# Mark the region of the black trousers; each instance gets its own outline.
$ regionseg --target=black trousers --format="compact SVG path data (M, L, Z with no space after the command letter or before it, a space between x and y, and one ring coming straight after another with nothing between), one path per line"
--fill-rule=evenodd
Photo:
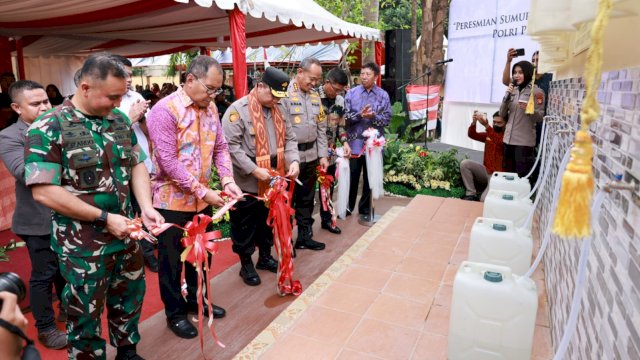
M139 241L141 246L142 252L145 259L150 259L155 258L154 249L154 245L146 240ZM141 210L139 204L132 191L130 195L131 200L131 204L133 209L134 215L141 215Z
M532 168L535 162L536 154L535 147L524 146L504 144L504 153L503 166L506 172L513 172L517 173L519 177L523 177L527 175ZM537 179L536 173L529 177L529 181L532 187Z
M318 190L318 197L320 205L320 216L323 223L331 223L331 217L332 219L331 212L329 211L324 209L322 205L321 193ZM328 175L334 176L334 180L335 178L336 164L333 164L328 167L327 172ZM330 187L330 195L331 199L333 197L334 189L334 185L333 183Z
M52 250L50 244L51 239L50 235L37 236L16 234L25 241L29 254L32 266L29 284L30 290L30 306L34 316L36 327L40 334L56 327L54 312L52 305L53 298L52 291L54 285L58 298L61 298L63 289L66 283L64 279L61 275L56 254Z
M187 285L187 302L185 302L181 295L181 287L180 280L182 268L182 263L180 260L180 255L184 249L181 240L184 231L174 227L171 227L158 236L158 254L159 270L158 274L160 291L161 298L165 306L165 313L168 319L178 319L187 317L188 308L193 308L197 307L197 300L196 296L197 286L197 274L195 268L189 263L185 263L185 278ZM157 209L168 223L174 223L182 226L192 219L196 212L186 212ZM211 208L208 207L199 213L211 214Z
M312 235L312 226L314 222L312 217L314 206L315 189L317 177L316 170L319 162L317 159L313 161L300 164L300 173L298 178L303 185L296 184L294 192L293 206L295 210L295 217L298 227L298 240L304 240L311 239Z
M273 243L273 236L271 228L267 225L266 221L268 216L269 210L263 203L252 197L244 197L245 200L237 202L234 210L230 211L231 229L231 237L233 242L232 249L240 257L251 256L255 250L258 245L261 256L270 254L270 248Z
M370 204L371 190L369 184L366 163L366 159L364 155L359 157L350 159L350 185L349 198L348 211L354 212L361 172L364 180L363 186L362 195L358 204L358 212L361 214L370 214Z

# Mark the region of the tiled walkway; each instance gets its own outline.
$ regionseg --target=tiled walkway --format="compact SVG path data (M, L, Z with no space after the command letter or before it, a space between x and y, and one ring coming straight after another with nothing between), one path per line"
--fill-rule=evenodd
M453 279L460 263L467 258L470 229L476 217L481 216L482 203L421 196L415 198L406 208L396 207L387 212L383 218L360 239L235 358L240 359L422 359L446 359L449 318ZM540 269L535 275L540 295L537 325L532 359L548 359L552 357L543 273Z

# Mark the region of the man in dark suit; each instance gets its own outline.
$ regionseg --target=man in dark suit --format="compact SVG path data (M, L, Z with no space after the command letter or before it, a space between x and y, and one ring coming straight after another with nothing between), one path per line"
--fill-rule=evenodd
M66 347L67 343L66 334L57 329L54 320L54 311L52 307L52 288L55 284L57 295L61 296L65 281L60 272L56 256L50 247L51 213L50 209L34 201L31 190L25 184L24 155L26 139L25 135L28 128L34 120L51 108L47 94L42 86L35 82L22 80L12 84L8 92L11 99L11 107L19 116L18 121L0 132L0 157L8 169L16 179L16 208L12 221L12 231L26 242L32 266L30 282L30 304L38 331L38 339L44 346L54 349L60 349ZM64 317L58 319L64 321Z

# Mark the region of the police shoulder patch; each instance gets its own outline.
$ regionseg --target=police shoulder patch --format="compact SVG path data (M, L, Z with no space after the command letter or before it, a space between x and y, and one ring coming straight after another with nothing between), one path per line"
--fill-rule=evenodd
M544 102L544 94L540 92L538 92L534 95L536 102L537 105L542 105Z
M230 113L229 120L230 122L234 122L238 120L239 118L239 113L237 111L233 111L231 112Z

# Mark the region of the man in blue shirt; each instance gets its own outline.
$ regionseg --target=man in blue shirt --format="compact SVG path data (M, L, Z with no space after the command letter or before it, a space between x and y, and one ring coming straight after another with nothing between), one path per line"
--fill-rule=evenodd
M379 66L374 63L368 63L363 66L360 76L361 84L349 91L345 97L346 114L345 119L347 138L353 155L350 164L351 180L350 185L349 202L347 212L348 216L354 211L359 183L360 174L363 173L364 181L362 194L358 206L359 213L365 215L370 214L370 199L371 193L369 185L365 158L363 150L364 144L363 131L372 127L377 129L380 134L384 134L384 127L388 125L392 114L389 97L387 93L375 84L380 71Z

